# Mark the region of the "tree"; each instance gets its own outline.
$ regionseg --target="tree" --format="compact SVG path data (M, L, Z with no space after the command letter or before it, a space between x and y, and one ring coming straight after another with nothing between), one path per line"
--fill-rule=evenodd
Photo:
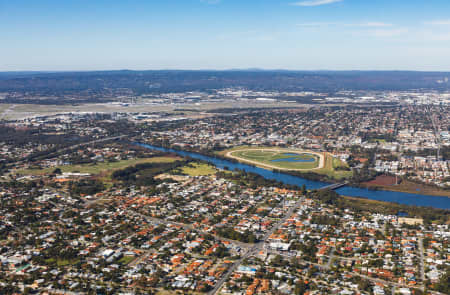
M59 168L56 168L53 170L53 174L59 175L62 174L62 170L58 167Z
M434 288L435 290L445 294L450 294L450 267L448 267L446 273L443 275L441 277L439 281L435 286Z
M304 183L301 188L301 192L304 196L306 194L307 190L306 191L306 186Z
M307 284L305 284L303 280L299 280L295 286L294 293L297 295L304 295L308 288Z

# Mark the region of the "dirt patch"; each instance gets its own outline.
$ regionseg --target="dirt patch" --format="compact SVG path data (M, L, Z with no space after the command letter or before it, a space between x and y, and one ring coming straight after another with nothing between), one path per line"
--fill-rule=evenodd
M450 190L441 189L437 187L429 185L418 183L413 182L408 180L402 180L398 179L398 183L399 184L395 185L395 177L388 176L380 176L376 179L369 182L362 183L362 186L374 189L380 189L385 190L402 192L420 194L440 196L445 196L450 197ZM379 184L383 182L387 184ZM379 177L383 177L384 178L378 179ZM394 180L390 179L390 177Z
M391 186L396 185L396 177L383 175L381 176L377 176L376 179L373 180L366 183L366 184L371 185L372 185Z
M174 175L166 174L161 174L154 177L156 179L172 179L176 181L185 181L189 179L189 176Z

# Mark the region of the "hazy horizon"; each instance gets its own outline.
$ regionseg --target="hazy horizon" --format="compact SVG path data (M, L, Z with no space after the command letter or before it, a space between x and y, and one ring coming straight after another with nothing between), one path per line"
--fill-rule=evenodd
M366 70L395 71L450 71L450 32L450 2L443 0L358 1L354 0L250 0L246 1L228 0L181 0L151 1L137 0L59 1L53 0L31 1L24 0L12 1L0 0L0 37L2 41L0 71L93 71L126 69L139 70L218 70L249 69L311 71L327 70L332 71Z
M156 71L154 72L163 71L170 71L177 72L175 71L191 72L230 72L234 71L238 72L242 71L243 72L312 72L310 73L319 72L334 72L338 73L351 72L406 72L429 73L450 73L450 70L438 70L434 71L420 70L405 70L401 69L385 70L376 70L366 69L368 70L350 69L346 70L346 69L339 70L329 69L306 70L298 69L279 69L249 68L240 68L218 69L210 68L212 69L181 69L177 68L171 69L166 69L160 68L162 69L103 69L81 70L44 70L20 70L0 71L0 73L70 73L78 73L101 72L117 72L124 71L137 72Z

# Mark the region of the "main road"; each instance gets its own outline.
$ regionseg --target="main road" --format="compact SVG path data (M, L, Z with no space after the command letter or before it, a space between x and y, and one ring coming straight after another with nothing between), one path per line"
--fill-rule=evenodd
M279 220L273 228L265 234L261 241L255 244L250 248L245 253L241 258L234 263L216 284L214 288L208 293L209 295L218 294L223 285L237 268L241 265L243 261L262 250L264 244L274 232L278 230L292 215L298 208L304 199L302 196L295 204L284 216L281 220Z
M235 244L242 248L246 249L252 246L254 244L250 244L238 241L225 238L215 234L210 233L193 226L194 225L182 223L170 221L150 216L131 210L126 210L129 214L138 216L145 219L152 221L152 222L157 224L174 225L179 226L185 229L193 231L199 232L206 235L210 235L219 240Z
M424 260L424 253L423 238L421 237L419 237L418 244L418 249L420 253L419 258L419 267L420 277L423 285L424 284L425 286L425 279Z
M418 290L419 289L423 291L424 289L424 285L419 285L413 286L405 284L398 283L394 281L388 281L381 279L368 276L361 273L355 272L344 272L353 276L357 276L370 281L375 284L377 283L382 284L386 286L392 286L393 291L397 288L410 288ZM334 257L339 260L348 260L361 259L359 258L351 258L341 257L333 255L330 255L328 264L320 264L305 260L301 259L300 258L299 262L315 266L325 271L330 270L330 263ZM291 258L294 257L282 252L274 250L270 250L269 253ZM434 295L443 295L445 294L435 291L427 291ZM391 294L394 295L395 292Z
M48 157L49 157L54 154L66 151L80 147L87 145L92 144L113 140L119 139L129 136L127 135L120 135L122 136L117 136L104 138L98 139L92 141L80 143L70 146L66 147L54 152L49 153L47 156ZM23 163L25 160L25 158L23 158L15 162L11 163L11 165L15 165Z

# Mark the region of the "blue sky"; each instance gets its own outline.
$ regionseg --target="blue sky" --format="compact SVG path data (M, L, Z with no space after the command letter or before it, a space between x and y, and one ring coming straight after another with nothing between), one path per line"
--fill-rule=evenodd
M97 70L120 69L219 69L252 68L306 70L417 70L450 71L450 0L170 0L0 0L0 71L29 70Z

